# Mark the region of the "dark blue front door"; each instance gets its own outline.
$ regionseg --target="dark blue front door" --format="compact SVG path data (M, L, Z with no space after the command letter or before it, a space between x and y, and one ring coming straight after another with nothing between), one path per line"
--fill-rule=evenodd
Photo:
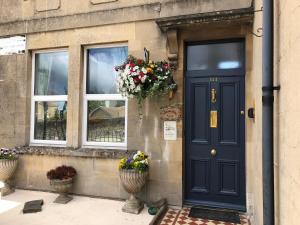
M185 84L185 203L222 208L241 210L245 210L245 113L244 42L240 40L228 42L212 42L187 45L186 51L187 57L186 63Z

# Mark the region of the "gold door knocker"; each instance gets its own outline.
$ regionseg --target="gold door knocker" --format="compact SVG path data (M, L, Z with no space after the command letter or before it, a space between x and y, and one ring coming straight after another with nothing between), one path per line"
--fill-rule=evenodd
M211 89L211 101L212 103L216 103L217 99L216 94L216 89L212 88L214 89Z

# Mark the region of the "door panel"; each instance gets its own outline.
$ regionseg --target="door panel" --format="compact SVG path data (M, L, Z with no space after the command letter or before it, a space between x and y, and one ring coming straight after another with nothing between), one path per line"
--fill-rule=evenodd
M245 196L245 128L244 107L245 102L244 72L240 67L235 70L231 68L227 70L219 70L214 71L204 69L201 71L187 71L185 79L185 202L189 203L230 209L245 210L246 199ZM193 63L193 68L197 68L196 59ZM221 59L226 63L226 57ZM193 52L193 57L195 57L196 52ZM206 52L211 48L207 47ZM214 48L214 51L221 52ZM213 111L217 113L210 113Z
M191 171L192 175L191 184L191 191L194 192L201 192L208 193L210 188L210 160L208 159L192 159L191 162ZM199 176L199 172L200 170L200 174Z
M193 115L192 116L193 123L192 124L192 142L203 143L201 144L206 144L210 142L210 136L208 123L205 123L207 122L209 117L208 112L208 105L206 102L207 97L208 99L209 93L209 84L208 82L205 82L201 83L194 83L192 89L192 96L191 97L193 101L192 107L191 111Z

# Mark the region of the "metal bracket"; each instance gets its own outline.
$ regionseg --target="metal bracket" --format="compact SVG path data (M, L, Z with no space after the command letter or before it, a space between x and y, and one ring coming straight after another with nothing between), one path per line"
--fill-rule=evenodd
M279 84L278 86L268 87L264 87L266 86L262 87L262 91L279 91L281 87L280 86Z
M254 36L259 37L263 37L263 29L264 28L261 27L257 28L256 33L252 32L251 32ZM263 5L260 9L252 11L255 13L259 12L263 12Z
M256 33L252 32L251 32L254 36L259 37L263 37L263 29L264 28L261 27L257 28Z

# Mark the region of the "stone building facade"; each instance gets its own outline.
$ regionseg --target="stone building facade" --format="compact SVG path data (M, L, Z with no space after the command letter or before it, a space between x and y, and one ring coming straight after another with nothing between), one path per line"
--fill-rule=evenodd
M253 224L263 224L262 189L262 119L261 95L262 79L262 42L261 36L262 19L262 0L184 0L146 0L72 0L18 0L6 1L2 0L0 11L0 37L26 35L26 50L24 54L0 55L0 147L18 147L22 154L14 179L17 188L51 191L45 174L49 169L62 164L74 166L79 171L73 192L84 195L118 199L124 199L128 196L120 184L117 167L119 159L130 151L143 150L150 156L150 180L140 197L145 200L155 200L164 196L170 205L180 206L186 203L186 190L188 185L186 161L188 157L186 127L189 111L184 111L187 100L187 46L200 45L213 42L220 43L242 42L244 46L243 74L245 87L244 92L244 106L239 109L246 127L238 132L244 133L244 157L239 165L244 165L244 180L245 198L240 209L246 211ZM136 100L126 100L125 127L126 141L119 145L91 144L86 140L87 129L85 119L87 115L86 88L88 57L91 49L109 49L123 46L129 53L138 57L144 57L144 47L150 51L150 58L154 60L167 59L177 66L173 76L179 87L172 100L163 97L148 99L143 106L143 118L139 119ZM298 200L300 168L297 162L299 142L298 128L300 127L298 116L300 109L297 98L298 90L297 86L299 66L297 62L300 45L297 41L299 37L298 21L300 8L297 0L277 2L275 9L275 83L281 85L281 90L275 97L275 172L276 214L277 224L297 224L297 213L300 209ZM34 81L36 81L37 55L61 52L66 52L67 92L58 97L41 99L35 96ZM50 101L67 102L65 141L59 142L36 142L33 129L35 125L33 113L39 111L34 102ZM161 107L178 105L184 116L177 121L177 140L164 140L164 122L160 117ZM247 111L250 107L255 109L255 119L248 118ZM234 167L229 166L225 172L231 174Z

